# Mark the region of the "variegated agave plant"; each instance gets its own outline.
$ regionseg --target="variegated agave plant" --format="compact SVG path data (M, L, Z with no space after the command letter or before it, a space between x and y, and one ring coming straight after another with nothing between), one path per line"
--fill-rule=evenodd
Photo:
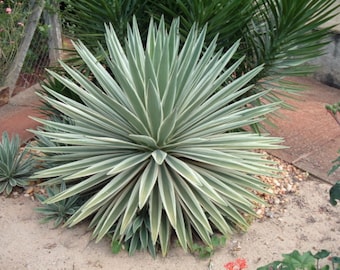
M7 132L3 132L0 144L0 194L10 195L14 187L24 187L28 184L28 180L35 170L35 164L34 160L29 152L27 147L24 147L21 151L21 142L19 137L20 136L16 134L11 137Z
M181 246L186 250L191 248L197 236L207 245L211 245L211 236L216 231L228 236L235 226L245 228L248 224L241 213L253 213L253 202L261 201L250 190L265 191L265 186L255 175L270 175L274 172L266 159L252 150L277 148L282 139L235 131L243 127L260 121L277 107L275 103L254 107L246 106L266 93L252 95L243 99L237 99L252 88L244 86L262 69L257 68L225 85L243 59L227 65L240 44L235 44L225 53L215 52L216 39L204 50L205 28L199 33L194 25L182 47L178 33L178 20L174 20L168 32L162 20L157 28L151 20L145 50L141 40L135 19L132 28L128 27L128 36L125 48L120 44L113 28L107 25L106 34L107 49L105 65L101 64L81 42L75 43L75 48L93 74L95 80L90 80L80 72L62 63L61 64L72 80L51 72L52 76L81 97L81 104L44 87L50 95L43 98L72 120L72 124L36 119L50 129L34 131L37 135L46 137L58 143L56 147L40 147L36 149L49 154L54 153L56 162L62 160L66 163L36 173L36 178L49 178L46 184L59 184L64 181L68 188L45 202L53 203L78 194L92 195L70 218L66 224L72 226L91 216L90 227L94 229L93 234L98 241L111 232L115 243L127 241L132 249L160 246L163 255L167 254L171 235L175 234Z

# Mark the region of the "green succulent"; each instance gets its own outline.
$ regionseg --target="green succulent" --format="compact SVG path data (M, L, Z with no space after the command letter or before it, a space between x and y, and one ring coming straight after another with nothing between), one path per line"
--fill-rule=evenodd
M2 136L2 140L0 143L0 194L4 193L8 196L12 191L15 186L22 187L26 186L28 183L27 181L33 172L34 168L34 161L27 148L25 146L21 151L21 146L20 139L18 135L14 135L11 140L7 132L3 132Z
M230 60L238 49L238 41L226 52L216 51L216 38L206 49L204 45L206 27L200 32L194 25L181 48L180 43L179 20L174 20L168 32L162 20L157 27L151 19L145 49L141 40L136 20L134 20L132 27L128 27L127 39L124 50L112 26L106 26L106 49L102 49L105 58L105 65L101 64L82 42L76 42L75 48L94 76L92 80L82 73L61 62L69 78L50 71L51 75L80 97L81 103L60 94L45 86L48 96L41 96L54 107L72 120L72 124L56 122L52 120L36 119L48 128L32 131L38 135L46 137L61 145L35 148L43 153L56 154L50 157L56 161L56 166L37 172L36 178L47 178L46 185L66 183L68 189L47 199L44 203L51 204L79 194L88 194L89 198L66 222L66 226L73 226L90 216L94 236L98 241L114 229L113 240L122 243L127 240L136 219L143 213L143 223L150 233L149 239L155 247L159 245L164 256L168 251L171 235L176 235L183 249L192 249L194 240L201 239L207 246L212 246L211 237L215 231L229 236L235 227L245 229L248 225L242 213L254 214L253 202L263 202L251 190L266 192L266 187L255 175L273 175L274 170L269 161L254 149L276 149L283 140L268 136L234 131L265 119L266 115L277 108L277 104L273 103L254 107L248 105L266 92L254 94L242 99L238 98L252 89L247 83L262 70L261 66L232 81L231 76L242 62L242 58L230 65ZM134 237L141 247L145 246L146 241L144 237ZM60 165L61 160L68 163ZM131 233L139 233L139 229Z
M43 154L40 153L42 152L38 152L38 155L35 155L35 160L39 161L39 166L42 168L47 168L56 166L57 162L59 165L62 164L68 163L67 159L65 162L62 158L56 162L56 158L54 153L50 153L46 152ZM36 146L41 147L46 147L67 146L64 144L55 142L54 140L48 137L37 134L35 141ZM72 124L72 121L62 114L51 114L50 116L49 114L49 119L54 122L58 122L62 124ZM52 132L57 131L56 129L50 126L45 126L43 127L38 127L39 130L43 130L46 132Z
M129 255L133 255L136 250L145 250L149 252L153 257L156 257L156 249L155 245L152 240L151 234L151 230L149 214L146 208L145 208L137 214L130 223L126 231L124 238L121 241L119 235L120 230L119 223L111 229L112 233L108 232L112 239L111 247L113 253L118 253L123 247L128 251Z
M79 194L60 201L50 204L45 204L45 201L49 198L54 196L66 190L66 186L63 181L59 187L56 186L48 187L46 189L47 196L40 194L35 194L36 198L43 204L43 206L35 208L35 211L45 216L45 217L41 219L41 223L46 223L54 219L54 227L57 227L66 222L68 218L74 214L79 208L81 204L81 200Z

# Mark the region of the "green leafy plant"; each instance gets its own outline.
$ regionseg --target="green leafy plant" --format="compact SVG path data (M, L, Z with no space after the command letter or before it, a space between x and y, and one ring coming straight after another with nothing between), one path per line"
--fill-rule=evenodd
M337 201L335 200L340 200L340 181L337 181L331 188L329 192L330 198L330 202L333 206L337 205Z
M225 245L226 241L227 240L225 236L220 236L214 235L211 237L212 245L210 246L204 245L196 243L195 242L192 246L192 252L193 254L197 254L199 258L204 259L211 257L214 253L217 248L222 247Z
M283 269L290 270L295 270L299 269L304 270L327 270L331 269L329 265L326 265L320 268L319 261L326 258L330 255L330 252L326 250L322 250L313 255L310 251L306 252L305 251L302 255L299 251L295 250L291 253L287 254L283 254L284 259L281 261L276 261L265 266L256 269L259 270L279 270ZM332 265L332 270L340 270L340 257L330 257Z
M330 105L332 104L329 104L325 105L325 107L327 111L340 126L340 121L339 117L340 113L340 102L337 103Z
M333 173L338 169L340 168L340 149L338 152L339 156L333 161L331 162L334 163L334 164L328 174L329 175Z
M35 194L35 196L43 205L43 206L35 208L35 211L45 216L41 221L42 223L46 223L54 220L54 227L57 227L66 222L68 218L74 214L79 208L81 204L80 196L76 195L60 201L50 204L45 204L45 201L50 197L52 197L66 190L66 186L63 181L59 187L55 186L50 187L46 187L46 191L47 195L39 194Z
M182 48L178 31L179 21L175 19L168 32L162 20L157 28L152 20L149 27L147 42L144 49L136 21L128 29L128 37L124 50L112 26L107 26L106 41L108 54L102 49L106 58L104 67L80 41L75 44L75 48L94 76L93 80L76 70L60 62L70 78L49 71L51 75L79 96L83 102L74 101L44 86L51 96L40 96L72 120L72 124L56 122L52 120L35 119L47 127L42 130L32 130L35 134L49 138L60 145L35 148L43 153L55 154L55 158L68 163L37 172L36 178L47 178L46 185L59 184L64 181L68 187L65 191L47 199L44 203L51 204L79 194L90 194L89 198L65 223L70 227L91 216L93 235L98 241L113 230L112 242L124 244L129 238L132 229L133 243L140 242L136 247L145 247L149 241L165 255L169 249L171 236L175 234L183 249L192 251L194 239L199 239L208 246L213 246L211 237L216 231L227 237L235 228L246 229L248 224L242 214L248 213L254 216L253 203L263 201L250 190L266 192L266 187L256 175L274 175L275 170L270 162L253 149L271 149L280 147L281 139L268 136L234 131L240 128L263 120L266 114L277 109L277 104L273 103L255 107L248 105L266 93L258 93L236 101L242 95L252 89L246 84L262 70L260 66L225 85L226 80L236 71L243 58L226 68L238 47L238 41L225 53L215 51L216 39L204 50L205 27L200 33L194 25ZM143 218L139 226L132 227L142 212ZM143 237L133 234L143 231Z
M28 184L28 179L34 171L34 161L27 148L21 149L20 139L18 135L14 135L11 140L7 132L2 133L2 140L0 143L0 194L4 193L9 196L15 186L23 187Z

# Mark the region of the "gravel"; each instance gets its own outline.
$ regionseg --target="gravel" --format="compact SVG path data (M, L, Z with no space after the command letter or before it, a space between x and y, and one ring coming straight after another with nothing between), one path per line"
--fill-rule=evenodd
M272 166L280 171L276 173L276 177L270 177L260 176L261 180L268 185L268 190L269 194L259 193L255 193L264 200L266 204L258 204L256 207L256 213L259 219L279 217L286 209L285 207L289 201L287 194L292 194L297 192L299 188L299 183L306 180L308 176L308 172L303 171L293 165L275 157L265 152L262 152L268 160L273 161L277 164Z

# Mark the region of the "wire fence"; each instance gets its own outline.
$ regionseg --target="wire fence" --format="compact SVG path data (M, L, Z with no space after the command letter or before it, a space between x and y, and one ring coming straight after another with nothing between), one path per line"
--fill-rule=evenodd
M56 10L51 11L51 5L47 9L43 0L32 0L24 2L18 1L8 0L6 1L0 1L0 89L9 88L9 98L18 92L35 84L44 78L45 68L56 61L59 55L56 53L61 46L61 29L57 12L57 1L50 0L49 3L55 3Z
M50 62L49 56L48 37L48 26L45 22L43 18L41 18L39 24L34 33L33 39L27 51L23 65L21 71L17 80L15 84L15 88L14 93L21 90L29 87L37 83L44 78L45 68L49 66Z

